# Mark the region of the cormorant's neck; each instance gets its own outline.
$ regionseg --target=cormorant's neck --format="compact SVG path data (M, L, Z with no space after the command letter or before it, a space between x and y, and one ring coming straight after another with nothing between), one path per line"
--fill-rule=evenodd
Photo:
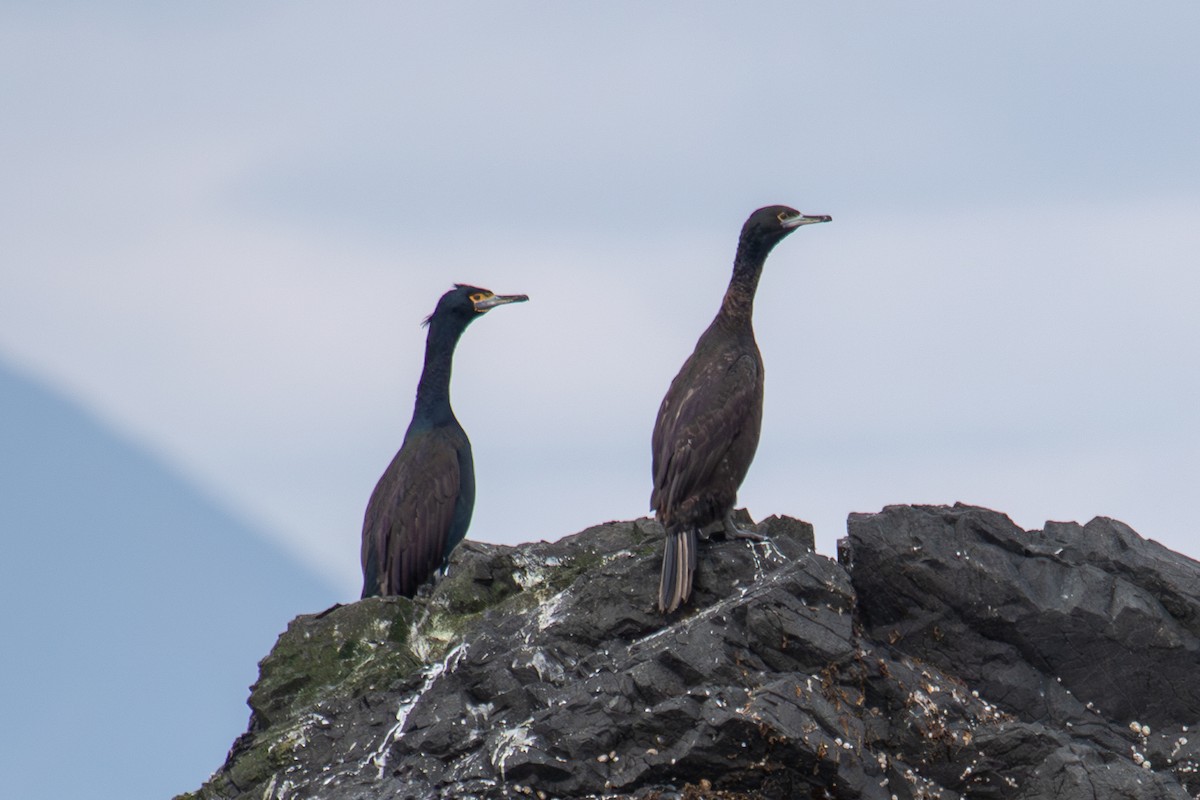
M454 350L466 326L455 324L451 321L434 319L430 322L423 369L417 390L413 422L433 426L443 424L455 419L450 404L449 390Z
M739 244L734 263L733 275L723 299L717 319L724 324L731 326L749 326L752 319L754 298L765 261L773 245L756 240L742 239Z

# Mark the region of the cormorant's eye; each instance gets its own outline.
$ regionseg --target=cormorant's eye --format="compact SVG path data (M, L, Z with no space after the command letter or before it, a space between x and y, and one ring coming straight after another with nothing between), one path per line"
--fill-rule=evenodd
M470 299L473 303L477 303L485 299L488 295L478 292L471 295Z
M778 221L785 222L788 218L788 213L780 211L777 216Z

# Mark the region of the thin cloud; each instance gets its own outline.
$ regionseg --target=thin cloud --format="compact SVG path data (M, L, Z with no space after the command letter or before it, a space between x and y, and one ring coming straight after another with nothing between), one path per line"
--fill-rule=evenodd
M1186 550L1183 497L1162 493L1197 453L1197 426L1185 401L1197 391L1195 298L1200 112L1187 98L1200 75L1194 4L1167 4L1151 15L1073 4L1023 13L946 3L925 7L718 6L494 7L475 3L421 12L357 4L167 13L127 4L106 15L25 13L6 22L3 89L11 111L0 138L8 153L0 202L8 222L0 299L0 349L64 387L248 514L354 593L361 507L404 432L424 346L419 322L453 280L531 294L531 303L470 330L457 358L453 402L475 445L480 487L473 535L495 541L555 536L646 509L649 427L666 384L717 307L741 222L755 206L780 201L836 220L784 243L766 265L756 322L768 372L764 441L741 498L758 514L789 513L815 519L826 547L847 513L887 501L992 502L1030 526L1037 517L1113 513Z

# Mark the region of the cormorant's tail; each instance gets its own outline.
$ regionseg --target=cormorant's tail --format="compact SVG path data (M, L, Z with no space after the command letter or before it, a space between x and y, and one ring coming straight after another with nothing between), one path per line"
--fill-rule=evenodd
M690 598L694 573L696 566L696 540L694 528L685 530L670 532L666 534L658 603L659 612L672 613Z

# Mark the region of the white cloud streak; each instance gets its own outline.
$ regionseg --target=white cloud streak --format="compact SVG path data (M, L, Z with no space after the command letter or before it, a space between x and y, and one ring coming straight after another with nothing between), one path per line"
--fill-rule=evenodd
M1155 16L1077 4L1016 14L956 5L729 9L454 5L423 14L353 2L336 10L315 4L158 15L132 4L113 12L27 13L4 24L2 97L14 111L0 138L12 158L1 168L5 261L0 271L0 346L184 468L354 592L360 510L406 427L424 345L419 321L454 280L531 295L531 304L499 311L467 332L457 358L453 402L475 445L480 490L472 535L496 542L559 536L595 522L643 513L648 492L648 435L662 391L717 306L741 221L754 206L777 201L834 216L834 224L794 235L770 258L756 311L769 391L763 442L741 499L757 514L787 513L816 520L827 553L848 512L895 502L981 502L1013 514L1020 524L1106 513L1193 554L1185 520L1199 452L1196 275L1200 113L1188 102L1200 65L1189 38L1195 7L1169 3Z

